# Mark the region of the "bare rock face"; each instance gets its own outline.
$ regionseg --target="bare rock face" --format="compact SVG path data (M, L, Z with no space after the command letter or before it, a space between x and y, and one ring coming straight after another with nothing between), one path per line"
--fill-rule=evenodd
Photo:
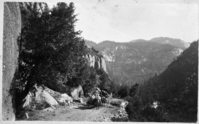
M103 69L107 74L108 72L106 67L106 63L104 58L101 58L101 68L103 68Z
M18 63L17 58L18 60L18 51L17 38L19 35L21 31L21 17L19 5L17 2L5 2L4 5L4 19L3 45L3 82L2 86L3 88L3 92L2 97L3 95L2 108L2 119L5 120L15 120L15 116L13 106L12 100L12 96L9 92L11 85Z
M97 69L102 69L107 73L108 73L107 70L105 61L103 57L100 57L93 55L88 54L86 57L88 59L90 67L93 67Z
M82 87L80 85L77 87L71 88L71 90L70 95L71 95L73 99L77 100L81 99L79 98L82 97L84 93Z

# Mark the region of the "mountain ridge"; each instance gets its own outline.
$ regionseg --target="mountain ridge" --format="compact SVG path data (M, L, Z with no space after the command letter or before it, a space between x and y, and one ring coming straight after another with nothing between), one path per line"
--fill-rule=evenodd
M188 43L178 38L162 37L153 37L155 38L151 38L150 40L141 39L137 39L126 42L117 42L109 40L105 40L98 43L95 42L90 40L85 40L85 44L89 46L93 47L100 44L114 43L118 44L122 43L126 43L129 44L127 43L140 42L146 42L144 41L149 42L153 42L165 44L169 44L184 48L190 47L189 46L190 43Z
M122 84L132 85L136 83L140 83L152 76L156 73L161 73L175 58L176 57L180 55L181 53L185 48L182 44L183 41L174 39L177 42L173 45L171 41L170 42L164 43L165 40L159 43L157 40L146 41L146 40L139 39L138 41L132 42L128 42L120 43L112 41L104 41L93 46L91 47L93 47L101 53L104 57L106 61L107 69L110 76L115 82L121 85ZM169 38L163 38L167 40Z

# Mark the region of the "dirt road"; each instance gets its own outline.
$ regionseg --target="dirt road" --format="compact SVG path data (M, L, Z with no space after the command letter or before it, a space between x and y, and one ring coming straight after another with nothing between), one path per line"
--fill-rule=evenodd
M99 122L104 121L111 121L111 119L109 119L115 115L115 114L119 114L118 113L119 108L115 106L105 106L97 108L90 107L80 104L75 104L77 105L63 106L58 106L55 111L52 112L46 111L37 110L29 112L29 119L25 119L25 120L29 120L46 121L95 121Z

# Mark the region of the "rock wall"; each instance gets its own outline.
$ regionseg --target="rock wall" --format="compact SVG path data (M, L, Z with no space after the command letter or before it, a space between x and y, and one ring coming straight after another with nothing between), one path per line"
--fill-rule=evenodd
M18 38L20 31L21 33L21 17L19 5L17 2L5 2L4 5L4 20L3 25L4 23L3 36L3 84L2 82L3 90L3 95L2 93L3 98L2 103L2 119L5 120L15 120L15 116L13 107L12 98L11 94L9 92L11 85L18 63L18 54L17 36Z
M101 69L102 67L107 74L108 72L106 66L105 59L103 58L101 58Z
M107 73L108 73L107 70L105 61L103 57L100 57L93 55L88 54L86 57L88 59L89 63L90 66L95 68L98 69L102 69Z

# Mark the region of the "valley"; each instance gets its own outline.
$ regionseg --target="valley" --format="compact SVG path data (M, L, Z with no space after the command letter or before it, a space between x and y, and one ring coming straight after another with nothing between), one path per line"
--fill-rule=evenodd
M119 9L122 5L113 5L99 0L97 4L70 3L60 2L50 7L48 2L4 2L4 10L3 57L3 74L2 121L55 121L90 122L183 122L194 123L198 121L198 39L190 40L187 41L185 37L191 36L191 29L182 30L178 19L176 24L173 22L176 18L168 16L168 13L159 15L158 19L153 16L158 14L155 9L164 11L169 8L174 11L176 6L162 6L158 5L154 6L148 5L143 8L143 5L130 6L128 9L133 8L142 14L135 14L132 18L126 19L131 15L123 13L125 9ZM83 34L76 22L80 21L83 28ZM146 11L138 10L140 7L145 10L148 6L152 7ZM114 8L114 14L110 14L110 8ZM80 16L75 12L80 9L79 13L85 16ZM145 30L146 27L153 27L153 30L149 29ZM183 37L178 38L171 38L183 35ZM176 15L184 14L182 11ZM190 35L185 35L187 30ZM85 40L90 38L94 41ZM144 40L148 37L151 40ZM188 7L183 7L186 11ZM144 39L134 39L140 37ZM85 5L89 5L85 9ZM165 18L160 22L161 18ZM188 17L184 23L188 21ZM172 20L166 21L171 18Z
M135 40L130 42L122 43L117 43L113 41L105 41L98 44L93 43L95 42L90 41L86 41L86 45L92 47L93 47L101 53L106 61L108 72L110 76L115 82L116 83L120 85L132 85L136 83L142 84L145 80L147 80L154 75L163 72L172 61L181 54L181 53L187 46L187 44L183 41L179 39L174 39L166 37L160 37L158 38L154 38L148 41L144 40Z

